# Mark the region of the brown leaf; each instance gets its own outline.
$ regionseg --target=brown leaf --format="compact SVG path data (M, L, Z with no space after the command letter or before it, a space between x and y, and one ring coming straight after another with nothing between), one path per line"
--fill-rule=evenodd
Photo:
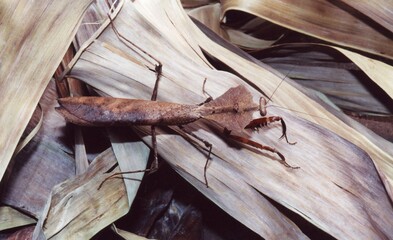
M88 0L78 1L74 3L72 8L69 8L66 2L54 2L50 0L41 0L34 3L22 1L14 1L2 1L1 8L1 34L2 38L0 46L1 59L0 78L0 90L2 98L7 100L0 103L0 111L0 180L3 175L15 148L45 88L67 49L71 41L84 11L92 1Z

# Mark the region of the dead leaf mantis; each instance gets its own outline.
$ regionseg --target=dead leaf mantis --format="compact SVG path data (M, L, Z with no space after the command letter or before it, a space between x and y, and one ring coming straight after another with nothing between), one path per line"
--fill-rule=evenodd
M125 99L102 97L72 97L59 99L60 107L56 109L64 116L66 120L77 125L88 126L133 126L142 125L151 126L152 145L154 160L150 169L118 173L119 174L132 173L144 171L154 171L158 168L157 145L155 126L178 126L184 131L182 126L196 121L200 119L205 119L213 121L223 128L224 135L233 140L258 149L268 151L277 154L285 166L291 168L295 168L286 163L284 155L271 146L264 145L233 133L240 133L246 128L257 129L270 123L279 121L282 125L282 136L279 138L285 138L288 143L293 144L288 141L286 133L286 125L283 119L279 116L266 116L266 99L261 97L258 105L254 103L250 92L242 85L230 89L214 100L209 97L204 103L192 105L166 102L156 102L159 79L162 73L162 65L158 60L155 68L156 76L156 81L151 100L133 99ZM207 187L208 183L206 172L212 149L212 144L192 133L185 131L189 134L204 143L208 150L208 154L204 169L204 178ZM253 119L252 116L255 111L260 111L261 118ZM119 33L114 29L116 33L119 37Z
M285 158L281 153L274 148L234 134L232 132L239 133L244 129L249 128L255 129L273 122L280 121L282 125L282 136L289 142L286 135L286 125L283 119L278 116L266 116L266 100L261 96L259 105L253 102L251 93L242 85L229 89L219 97L213 100L210 98L206 101L200 104L190 105L166 102L156 102L157 90L158 84L155 84L152 100L130 99L124 99L104 97L72 97L59 99L60 107L56 109L64 116L66 120L77 125L86 126L126 126L147 125L151 126L152 144L154 159L152 166L148 171L153 171L158 168L156 135L155 130L155 126L178 126L182 129L183 125L194 122L200 119L205 119L216 122L223 127L225 136L238 142L263 150L269 151L278 155L286 167L292 167L286 163ZM186 132L201 141L209 148L208 159L210 159L212 145L207 141L200 138L191 132ZM254 111L259 111L262 117L256 119L252 119L252 115ZM161 72L161 64L157 68L157 83ZM206 168L207 170L207 161L204 170L205 181L207 186Z

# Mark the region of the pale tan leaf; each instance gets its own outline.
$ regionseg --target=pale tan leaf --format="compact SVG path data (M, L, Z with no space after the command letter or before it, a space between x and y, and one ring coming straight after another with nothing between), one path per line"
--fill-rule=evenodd
M36 221L32 218L10 207L6 206L1 206L0 209L0 231L7 229L23 226L35 223Z
M358 66L379 86L393 99L393 80L392 82L393 74L393 68L392 66L377 60L369 58L360 54L337 47L333 47L342 53L354 62Z
M76 34L73 42L74 48L78 50L83 44L85 42L98 30L105 21L107 17L107 13L109 12L110 6L108 6L108 1L94 1L89 7L84 14L83 19Z
M48 239L69 239L77 237L81 239L88 239L120 217L126 214L129 208L125 187L122 179L113 177L103 182L111 174L104 174L116 164L116 159L111 149L108 149L97 157L89 167L86 172L58 185L52 190L51 197L47 202L46 209L40 218L35 230L34 235L35 240L41 233Z
M227 33L224 29L222 29L220 24L221 4L219 3L215 3L217 4L213 4L196 8L188 12L189 15L202 23L220 36L225 39L228 39L229 37Z
M112 225L111 228L113 231L124 239L127 240L146 240L147 238L142 237L136 234L129 232L126 231L115 227L115 225Z
M181 3L184 8L193 8L202 6L217 2L217 0L181 0Z
M113 150L120 168L121 172L145 170L148 162L150 150L140 139L130 138L131 136L135 136L135 133L126 129L110 129L108 131ZM145 172L140 172L138 173L125 174L122 176L126 177L124 181L126 188L128 200L129 208L134 200L138 190L141 182Z
M258 49L262 49L272 45L274 43L280 38L272 40L266 40L257 38L253 36L248 30L251 27L256 30L252 32L258 31L258 26L250 26L256 22L252 21L246 24L240 29L236 29L229 27L222 27L220 22L221 10L221 3L212 4L194 9L188 12L189 15L199 21L223 38L240 47L244 49L253 50ZM248 31L247 33L244 32Z
M278 1L272 0L226 0L222 2L222 19L227 11L236 10L246 12L293 30L334 43L358 49L393 59L393 51L391 47L393 45L393 41L390 34L381 31L373 25L371 21L367 20L367 17L373 18L375 12L370 17L366 11L363 12L364 16L360 16L350 8L339 2L320 0L308 0L299 2L287 0ZM383 4L385 9L393 9L393 1L385 1ZM380 0L375 0L362 3L363 6L371 6Z
M0 110L0 178L2 178L14 150L41 96L53 73L60 62L70 43L83 13L92 0L76 1L72 8L68 8L68 2L64 1L56 2L45 0L31 2L8 0L1 3L0 54L1 52L0 89L2 98L8 101L1 101Z
M74 131L75 137L75 148L74 153L75 151L76 172L76 176L77 175L84 173L88 167L89 163L87 157L86 150L80 127L76 127Z
M370 17L371 19L387 29L392 33L393 31L393 13L391 5L391 1L380 0L366 1L358 1L345 0L341 1L343 2L354 8L358 10L366 16Z

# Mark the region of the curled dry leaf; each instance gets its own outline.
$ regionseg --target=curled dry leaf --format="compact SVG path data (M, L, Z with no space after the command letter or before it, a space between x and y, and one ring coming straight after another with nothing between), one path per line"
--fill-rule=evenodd
M393 98L393 83L391 80L390 76L393 76L393 67L383 62L363 56L357 53L352 52L342 48L336 47L335 48L350 59L361 69L380 87L389 95L392 100Z
M346 3L347 4L353 8L356 9L363 14L369 17L387 29L392 33L393 31L393 18L391 10L391 7L388 5L392 3L383 0L363 1L356 2L349 0L343 0L342 2Z
M369 9L372 11L363 11L361 14L356 10L341 2L337 2L321 0L312 0L302 1L300 5L298 2L287 0L276 1L274 0L226 0L222 2L222 20L228 11L235 10L243 11L296 31L306 34L334 43L358 49L392 59L393 57L393 51L390 46L393 44L392 33L384 29L380 26L374 24L373 20L369 20L368 18L374 19L376 6L376 2L380 2L380 0L369 1L361 3L362 9ZM393 5L392 1L386 1L382 4L384 9L392 9Z
M271 29L264 30L264 34L268 35L268 39L263 39L253 36L257 34L262 35L256 31L260 32L262 28L262 25L266 24L273 25L270 22L261 20L257 18L246 23L239 28L234 28L230 26L222 26L222 23L220 22L221 12L221 3L217 3L193 9L188 12L188 16L189 15L205 25L207 27L223 38L232 43L244 49L251 50L256 50L265 48L270 46L274 43L281 38L282 34L280 36L272 38L271 33Z
M1 206L0 209L0 231L7 229L19 227L32 224L36 222L34 219L10 207L6 206Z
M221 27L219 19L220 19L221 8L221 4L219 3L215 3L217 4L213 4L193 9L192 10L188 12L188 14L202 23L220 36L225 39L228 39L229 35L225 32L227 31Z
M10 160L14 150L41 96L53 73L60 62L72 39L82 15L92 0L77 1L72 8L67 7L67 2L58 2L54 5L53 1L43 0L27 4L23 1L11 1L2 1L1 35L0 54L1 52L0 87L1 96L8 101L2 101L0 107L0 178L1 179ZM45 52L41 49L45 45Z
M46 209L40 218L34 233L34 238L44 235L46 239L69 239L77 237L83 239L87 239L92 237L103 228L128 212L128 202L124 183L122 179L116 178L112 178L102 184L104 180L108 177L107 171L114 167L116 160L112 150L108 149L97 157L89 167L86 172L56 186L52 191L51 196L47 204Z
M216 0L181 0L181 3L184 8L193 8L202 6L217 2Z
M111 228L115 233L123 238L123 239L128 240L147 240L147 238L142 237L133 233L117 228L116 227L115 225L112 225Z
M35 137L31 141L13 160L8 169L11 173L5 182L3 190L0 196L0 201L4 204L11 206L37 218L41 215L43 209L53 187L71 177L75 174L75 164L74 160L70 154L72 150L64 143L64 129L66 124L63 117L55 112L54 108L57 104L57 100L56 87L54 81L50 81L40 101L42 107L42 111L44 116L42 126ZM27 127L27 131L33 129L41 114L41 110L37 110Z

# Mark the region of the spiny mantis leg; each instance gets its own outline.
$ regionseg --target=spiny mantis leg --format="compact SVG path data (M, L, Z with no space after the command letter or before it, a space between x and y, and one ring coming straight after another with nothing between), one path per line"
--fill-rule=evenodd
M204 174L205 184L207 188L208 186L207 173L208 162L209 164L212 148L212 144L198 136L190 131L187 131L183 126L179 125L179 128L185 132L186 133L192 136L196 139L202 142L208 148L209 148L208 156L207 157L204 168ZM203 94L206 96L208 96L205 101L197 105L200 106L213 100L212 96L205 90L205 85L207 81L207 78L205 78L203 83L202 90Z
M245 128L248 128L257 129L261 127L266 126L270 123L278 121L280 121L282 126L282 134L280 138L280 139L285 138L285 139L287 143L293 145L297 143L295 142L289 142L286 132L287 128L286 129L286 124L282 117L278 116L268 116L266 117L258 118L251 121Z
M152 144L153 152L153 162L150 168L151 172L155 172L158 168L158 161L157 144L155 127L153 124L151 127ZM156 101L158 92L158 85L160 77L162 73L162 66L160 62L155 68L156 72L156 79L152 95L151 99L152 101Z
M224 134L231 139L236 141L253 147L259 149L269 151L276 154L280 157L282 164L286 167L293 169L297 169L300 167L294 167L288 164L285 159L284 155L278 151L274 148L266 145L263 145L259 143L243 137L231 134L231 131L225 128L224 130Z
M158 66L162 66L160 62L153 56L129 40L120 33L115 26L113 20L109 14L107 14L109 20L112 28L115 34L122 43L130 49L146 60L148 61L143 55L131 48L134 47L143 53L144 54L148 56L158 63ZM132 45L132 47L129 46L128 44ZM157 69L157 64L156 66L156 71ZM149 66L148 68L150 69Z
M204 178L206 187L208 187L207 171L208 164L211 158L212 144L202 138L190 131L186 130L183 126L179 125L179 129L193 137L203 143L208 149L208 154L204 167Z

